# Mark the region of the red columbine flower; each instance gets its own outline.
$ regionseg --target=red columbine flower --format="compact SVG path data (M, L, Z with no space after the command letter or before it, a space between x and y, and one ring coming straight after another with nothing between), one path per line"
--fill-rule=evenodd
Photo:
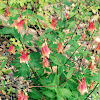
M99 60L99 56L97 54L95 57L95 61L98 62Z
M91 32L92 34L95 29L96 31L96 29L94 25L94 21L90 21L92 22L89 22L89 25L87 30L90 30Z
M93 81L90 86L90 89L93 89L94 87Z
M84 95L84 93L88 93L87 87L85 79L85 76L83 81L83 77L82 79L82 83L80 80L80 76L78 80L79 84L78 89L81 94Z
M49 63L47 57L44 57L43 60L43 69L44 67L48 68L49 67Z
M62 43L59 43L57 49L58 54L60 51L62 53L63 52L63 48Z
M43 57L45 57L49 58L50 50L48 47L47 43L44 43L40 46L42 46L42 53Z
M4 13L5 17L10 16L10 10L6 9L6 13L5 14Z
M51 28L55 30L56 28L57 22L56 24L56 19L54 18L52 19Z
M93 62L94 61L91 61L88 67L92 72L95 68L95 66Z
M96 49L96 50L99 54L100 50L100 43L98 43L98 45Z
M15 48L12 44L11 46L9 46L8 52L9 50L10 54L15 54Z
M70 18L68 15L70 14L66 13L66 17L68 21Z
M86 32L83 32L82 37L81 35L81 40L84 40L86 37Z
M21 92L18 96L18 100L28 100L28 98L26 94L25 96L23 91L22 90Z
M11 26L11 27L15 27L18 31L19 32L22 27L23 29L23 24L24 20L22 20L21 14L15 22L14 20L14 22Z
M28 64L29 59L28 58L28 53L25 53L25 51L22 51L20 59L20 63L24 63L23 62L27 64Z
M22 27L23 29L23 24L24 20L22 20L18 23L17 22L17 27L18 33Z
M68 17L68 15L70 14L66 13L66 17Z

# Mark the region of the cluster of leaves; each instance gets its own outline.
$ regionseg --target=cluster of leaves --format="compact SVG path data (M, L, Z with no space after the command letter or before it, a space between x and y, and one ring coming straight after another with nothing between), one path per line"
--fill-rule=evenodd
M15 67L18 70L14 73L15 77L19 77L21 76L25 78L27 80L31 80L33 84L34 85L27 87L32 89L31 90L33 91L29 92L27 88L26 90L29 96L29 100L34 99L41 100L39 99L50 100L48 99L55 100L77 100L84 99L91 95L91 97L95 99L100 98L100 96L95 96L99 88L100 90L100 84L97 88L97 86L100 82L99 78L100 76L100 61L97 63L95 63L96 69L97 72L89 70L88 68L89 64L92 60L92 55L93 57L92 50L88 47L89 45L92 49L93 44L92 43L95 39L95 38L100 36L100 28L100 24L98 21L98 12L100 0L94 0L96 1L89 0L85 2L85 0L81 0L79 1L77 0L69 2L65 0L55 0L57 1L51 0L28 0L28 2L25 0L20 1L20 0L8 0L3 1L1 0L0 3L0 14L4 14L7 8L8 9L10 10L10 14L8 22L11 25L8 27L5 27L0 30L0 34L5 34L10 36L13 35L13 38L10 37L10 40L15 47L16 52L14 56L15 60L12 61L11 65ZM29 59L28 64L20 62L20 49L26 49L27 45L29 47L33 47L34 49L34 45L32 41L33 37L33 35L29 34L27 34L27 31L28 27L32 27L36 30L39 35L39 39L35 41L35 42L38 47L39 51L35 52L31 52L30 48L26 51L28 51ZM13 21L17 20L20 14L28 23L27 27L23 22L23 26L26 31L26 33L23 35L14 28L10 27L14 22ZM42 57L42 48L41 43L47 42L50 53L50 57L48 58L49 62L49 67L47 68L43 68ZM85 78L88 90L88 92L83 95L81 95L78 89L78 80L80 76L85 77ZM88 29L87 31L88 25L88 21L90 21L92 17L94 18L95 18L95 25L96 29L92 34ZM52 28L50 23L52 19L47 16L52 16L53 14L58 16L57 17L57 24L56 29ZM59 44L59 42L63 44L63 52L59 53L57 51L57 45L58 47L57 41ZM86 38L83 40L81 40L81 36L83 32L84 30L86 33ZM44 9L50 5L54 5L52 6L53 8L49 12ZM93 81L95 86L92 91L89 88L92 81ZM0 71L6 65L6 61L4 61L0 67ZM69 19L67 19L65 15L68 10L70 12L68 13ZM100 52L94 54L99 56L100 59ZM66 11L65 7L68 7L67 11ZM85 59L86 62L82 61ZM3 84L5 88L5 84L3 83ZM40 31L43 29L43 32ZM93 17L93 13L95 16ZM82 26L79 25L82 24Z

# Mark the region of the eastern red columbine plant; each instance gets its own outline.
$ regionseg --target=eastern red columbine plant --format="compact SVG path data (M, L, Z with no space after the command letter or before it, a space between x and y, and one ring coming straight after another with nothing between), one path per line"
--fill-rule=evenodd
M48 47L47 43L46 42L41 44L42 48L42 56L45 57L49 58L50 50Z
M44 57L43 60L43 69L44 67L48 68L49 67L49 63L47 57Z
M15 47L11 44L9 47L8 52L9 50L10 54L15 54Z
M51 28L55 30L56 30L56 24L57 26L56 19L54 18L52 19Z
M21 53L20 59L20 63L24 63L23 62L27 64L28 64L29 59L28 58L28 53L23 50Z
M62 43L58 43L57 51L58 53L61 52L62 53L63 52L63 48Z
M21 14L15 22L14 20L14 22L11 26L11 27L15 27L18 31L19 32L22 27L23 29L23 25L24 19L22 20Z
M91 30L90 31L92 34L95 29L96 31L96 27L94 25L94 21L89 21L89 25L87 30Z
M22 90L21 92L18 96L18 100L28 100L28 98L26 94L25 96L23 91Z
M80 80L80 76L78 80L79 84L78 89L82 96L83 95L85 94L83 93L88 93L87 87L85 79L85 76L83 81L83 77L82 79L82 83Z

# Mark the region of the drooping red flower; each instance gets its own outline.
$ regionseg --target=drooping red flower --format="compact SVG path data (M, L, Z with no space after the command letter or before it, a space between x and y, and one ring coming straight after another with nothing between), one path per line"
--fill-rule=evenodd
M85 79L85 76L83 81L83 77L82 79L82 83L80 80L80 76L78 80L79 84L78 89L82 96L83 95L85 94L83 93L88 93L87 87Z
M94 87L94 83L92 82L90 86L90 89L93 89Z
M95 68L95 66L93 62L94 61L91 61L88 67L92 72Z
M100 53L100 43L98 43L98 45L96 49L97 52Z
M99 56L97 54L95 57L95 61L98 62L99 60Z
M28 98L26 94L25 96L23 91L22 90L21 92L18 96L18 100L28 100Z
M23 25L24 19L22 21L22 19L21 15L20 15L17 20L15 20L13 24L12 23L11 27L15 27L18 31L19 32L22 27L23 29Z
M57 22L56 24L56 19L54 18L52 19L51 28L55 30L56 28Z
M68 21L70 18L68 15L70 14L66 13L66 17Z
M89 20L89 25L87 30L91 30L90 31L92 34L95 29L96 31L96 27L94 25L94 21L92 21L90 22Z
M57 49L58 54L60 51L62 53L63 52L63 48L62 43L59 43Z
M66 13L66 17L68 17L68 15L70 14Z
M10 10L6 9L6 13L5 14L4 13L5 17L10 16Z
M19 32L22 27L23 29L23 24L24 20L21 20L18 24L17 22L17 27L16 25L18 32Z
M86 36L86 32L83 32L82 37L81 35L81 40L85 40Z
M48 68L49 67L49 63L47 57L44 57L43 60L43 69L44 67Z
M42 56L45 57L49 58L50 50L48 47L47 43L42 43L41 47L42 45Z
M10 45L8 50L10 53L11 54L15 54L15 47L12 45Z
M28 64L29 59L28 58L28 53L25 53L25 51L22 51L21 54L20 59L20 63L24 63L23 62L27 64Z

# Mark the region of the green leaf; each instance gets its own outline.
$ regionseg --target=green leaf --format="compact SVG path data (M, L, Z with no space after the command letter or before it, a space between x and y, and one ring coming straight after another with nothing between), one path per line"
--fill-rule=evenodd
M34 26L35 22L35 17L32 16L30 19L30 20Z
M36 91L38 90L31 90L33 91L28 93L30 100L38 99L42 98L42 95L38 92Z
M64 100L63 97L62 90L61 92L61 87L59 86L58 85L55 89L55 90L57 94L57 99L60 100Z
M55 93L50 91L50 90L46 91L43 91L43 95L44 94L50 98L54 98L55 97Z
M39 15L38 15L36 15L36 18L43 20L45 19L41 16Z
M53 30L49 28L50 29L45 30L45 33L48 33L53 31Z
M70 2L69 2L65 0L63 3L64 4L68 6L71 6Z
M63 27L61 26L64 25L62 21L58 21L57 26L58 24L59 28Z
M100 73L99 71L97 76L97 74L94 74L93 80L99 82L100 84Z
M7 5L0 1L0 9L2 9L6 7Z
M80 39L81 35L76 35L73 39L77 41L78 40Z
M59 77L56 73L55 75L53 83L56 85L59 85Z
M26 10L27 13L31 15L33 14L33 11L30 10Z
M25 39L25 42L30 41L32 41L33 35L29 34L28 34Z
M58 75L61 75L62 71L63 73L64 66L58 66Z
M41 56L39 52L34 52L30 54L30 57L33 62L35 59L35 61L39 59Z
M0 34L8 34L13 33L13 29L6 27L5 27L0 30Z
M1 71L3 67L4 68L7 62L5 61L7 60L3 61L0 67L0 69Z
M60 53L55 54L55 57L51 52L50 57L50 59L57 65L62 65L66 63L66 57L61 55Z
M69 29L75 26L75 22L74 21L70 23L68 27L68 29Z
M73 52L76 50L72 44L70 47L70 51Z
M68 80L70 78L75 69L72 67L68 72L66 76Z
M2 82L2 86L3 84L5 87L6 83L5 85L5 80L3 78Z
M59 58L58 60L53 54L50 54L50 58L54 64L55 63L57 65L61 65L59 61L58 62Z
M45 34L43 35L51 41L56 41L55 38L56 37L52 34Z
M70 97L72 94L70 90L66 88L62 88L61 90L63 95L66 97Z
M22 66L18 69L20 70L14 73L16 77L17 76L21 76L25 77L30 75L30 70L28 66L26 65L28 64L22 63Z

